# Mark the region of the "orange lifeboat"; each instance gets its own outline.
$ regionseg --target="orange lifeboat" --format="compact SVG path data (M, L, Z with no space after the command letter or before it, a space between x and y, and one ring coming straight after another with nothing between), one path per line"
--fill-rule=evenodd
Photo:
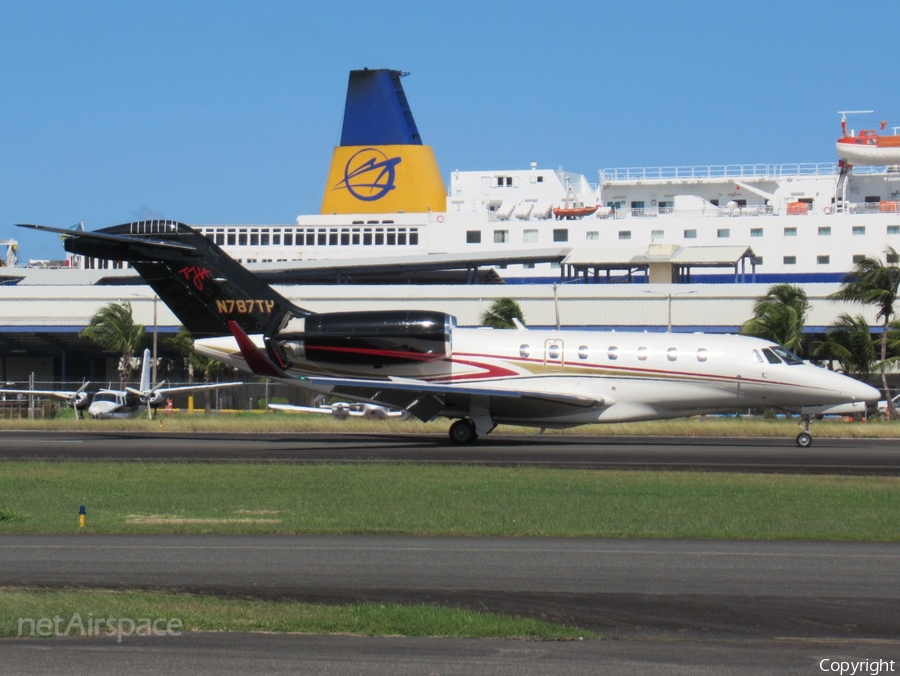
M893 165L900 164L900 135L880 135L874 130L861 130L858 135L846 134L846 128L844 136L837 141L836 146L838 156L849 164L858 165ZM880 127L884 129L885 123Z
M569 220L582 218L594 214L600 206L591 206L589 207L554 207L552 211L556 219L559 220L567 219Z

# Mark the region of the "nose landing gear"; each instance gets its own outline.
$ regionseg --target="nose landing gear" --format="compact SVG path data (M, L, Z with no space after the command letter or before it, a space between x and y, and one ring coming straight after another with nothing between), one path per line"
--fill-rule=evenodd
M795 439L797 446L801 448L807 448L811 446L812 442L812 437L809 432L809 428L811 421L811 416L805 414L802 418L804 427L803 431L798 434Z

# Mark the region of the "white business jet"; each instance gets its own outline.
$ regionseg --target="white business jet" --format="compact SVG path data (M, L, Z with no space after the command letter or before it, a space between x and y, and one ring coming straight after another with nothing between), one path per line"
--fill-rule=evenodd
M653 420L766 406L799 411L806 407L877 401L880 393L868 385L806 362L782 347L760 338L729 335L532 330L459 329L452 315L430 310L315 313L298 307L237 263L212 241L186 225L172 221L145 221L115 226L91 233L30 226L68 235L63 245L67 251L93 257L129 261L194 336L197 352L251 373L279 379L329 396L398 409L425 421L440 417L456 419L449 432L452 443L470 444L502 423L559 429L583 424ZM811 444L808 427L795 438L801 448Z

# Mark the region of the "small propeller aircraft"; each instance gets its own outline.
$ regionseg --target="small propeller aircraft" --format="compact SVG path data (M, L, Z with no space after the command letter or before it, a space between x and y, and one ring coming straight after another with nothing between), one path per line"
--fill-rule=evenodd
M180 386L165 388L165 380L152 387L150 383L151 355L150 349L145 349L143 355L140 388L127 387L123 390L109 389L102 389L94 393L87 392L88 381L76 391L0 389L0 394L46 396L65 400L67 404L74 407L77 419L79 411L86 409L89 417L95 419L136 417L144 411L152 418L154 410L163 405L167 397L173 393L222 388L244 384L240 382L235 382Z
M287 404L278 404L272 403L268 404L268 408L276 411L332 415L336 420L345 420L352 417L373 420L383 420L391 418L407 419L411 415L404 411L368 403L344 402L325 403L325 397L321 395L315 398L320 402L315 406L303 406Z

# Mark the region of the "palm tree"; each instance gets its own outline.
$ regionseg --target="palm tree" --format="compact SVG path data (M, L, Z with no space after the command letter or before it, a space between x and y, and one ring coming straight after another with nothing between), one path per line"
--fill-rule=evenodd
M182 325L174 337L169 339L169 345L187 361L189 382L193 383L194 375L198 373L202 375L205 383L209 384L213 378L223 375L229 371L229 367L224 363L197 353L193 347L194 335ZM211 410L211 398L209 390L206 390L205 409L208 414Z
M110 303L99 310L91 319L88 325L78 335L93 340L106 350L120 354L118 371L122 382L130 381L133 369L135 368L134 355L146 340L145 326L135 323L130 302L125 301L121 303Z
M482 325L500 329L513 328L517 328L512 319L517 319L524 323L524 315L522 310L518 303L513 299L509 298L500 298L493 303L482 315Z
M881 358L879 367L881 375L882 385L888 404L888 418L897 419L897 411L892 402L886 376L886 369L889 332L889 326L896 313L898 287L900 287L900 268L897 264L899 254L890 246L885 253L886 263L876 258L863 257L842 280L842 288L828 297L834 299L874 306L877 310L876 319L881 319L883 323L880 354Z
M813 349L816 356L837 359L843 372L864 381L868 380L872 370L878 360L867 319L861 315L853 317L844 312L826 332L826 340L815 345Z
M772 286L764 296L757 299L754 308L754 317L743 324L740 333L770 340L798 354L804 354L804 341L803 330L810 305L806 292L799 286L785 283Z

